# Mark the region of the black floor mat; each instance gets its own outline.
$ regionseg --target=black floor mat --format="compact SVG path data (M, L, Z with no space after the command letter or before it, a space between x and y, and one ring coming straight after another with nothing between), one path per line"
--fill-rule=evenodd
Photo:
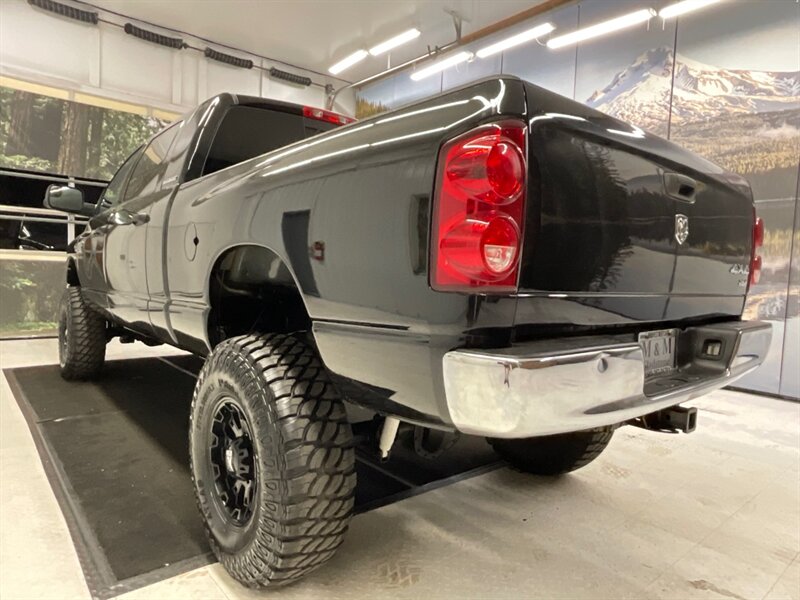
M12 389L32 431L55 492L65 514L90 589L96 598L106 598L205 564L212 559L195 503L188 466L188 417L194 383L201 361L191 356L108 361L102 378L94 382L63 382L55 365L5 370ZM391 461L382 464L368 448L357 448L357 472L356 511L361 512L497 467L500 461L482 439L464 437L435 461L416 456L408 442L396 444Z

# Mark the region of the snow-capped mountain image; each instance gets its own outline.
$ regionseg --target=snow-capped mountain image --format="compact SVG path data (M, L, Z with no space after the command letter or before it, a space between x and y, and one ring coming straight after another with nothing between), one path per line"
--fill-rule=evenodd
M663 136L672 95L672 124L676 124L705 121L722 115L749 114L788 110L800 108L800 72L775 72L725 69L695 61L679 54L675 56L671 48L659 47L642 54L629 66L615 75L606 87L593 93L586 101L587 105L655 132ZM674 89L672 89L672 69L674 63L675 68Z

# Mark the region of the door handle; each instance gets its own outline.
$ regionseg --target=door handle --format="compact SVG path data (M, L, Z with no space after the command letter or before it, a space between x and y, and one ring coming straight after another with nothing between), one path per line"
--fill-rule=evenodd
M667 194L672 197L683 201L693 203L697 192L700 188L700 184L694 179L684 174L672 172L665 172L663 175L664 184Z
M111 213L110 218L112 224L121 226L124 225L133 225L135 226L147 223L150 219L149 215L145 213L135 213L124 209L120 209Z

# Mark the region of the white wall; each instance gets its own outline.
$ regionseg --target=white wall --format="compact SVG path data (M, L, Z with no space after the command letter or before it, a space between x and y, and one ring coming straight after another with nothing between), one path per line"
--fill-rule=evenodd
M275 80L259 69L247 70L208 60L199 52L190 49L176 50L149 43L124 33L122 29L109 24L89 25L63 18L30 6L25 0L1 0L0 5L0 75L12 77L180 113L223 91L267 97L320 107L325 107L325 92L320 86L303 87ZM338 95L335 110L352 115L355 109L355 99L352 90ZM338 83L321 76L280 64L274 64L277 68L310 77L319 84ZM219 47L224 52L253 60L255 64L269 69L273 63L245 53L235 53ZM124 25L124 19L101 13L102 18ZM205 42L185 37L192 46L204 48ZM161 31L165 36L178 37L169 31ZM139 25L153 31L151 26Z

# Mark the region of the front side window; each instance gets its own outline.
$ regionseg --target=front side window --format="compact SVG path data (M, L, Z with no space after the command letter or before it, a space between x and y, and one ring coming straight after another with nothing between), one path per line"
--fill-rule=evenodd
M177 124L171 126L153 138L143 152L141 157L132 173L124 195L125 200L155 192L165 169L167 153L178 131Z
M95 212L99 213L109 209L117 204L121 201L126 181L141 152L141 147L129 157L118 170L109 183L100 198Z

